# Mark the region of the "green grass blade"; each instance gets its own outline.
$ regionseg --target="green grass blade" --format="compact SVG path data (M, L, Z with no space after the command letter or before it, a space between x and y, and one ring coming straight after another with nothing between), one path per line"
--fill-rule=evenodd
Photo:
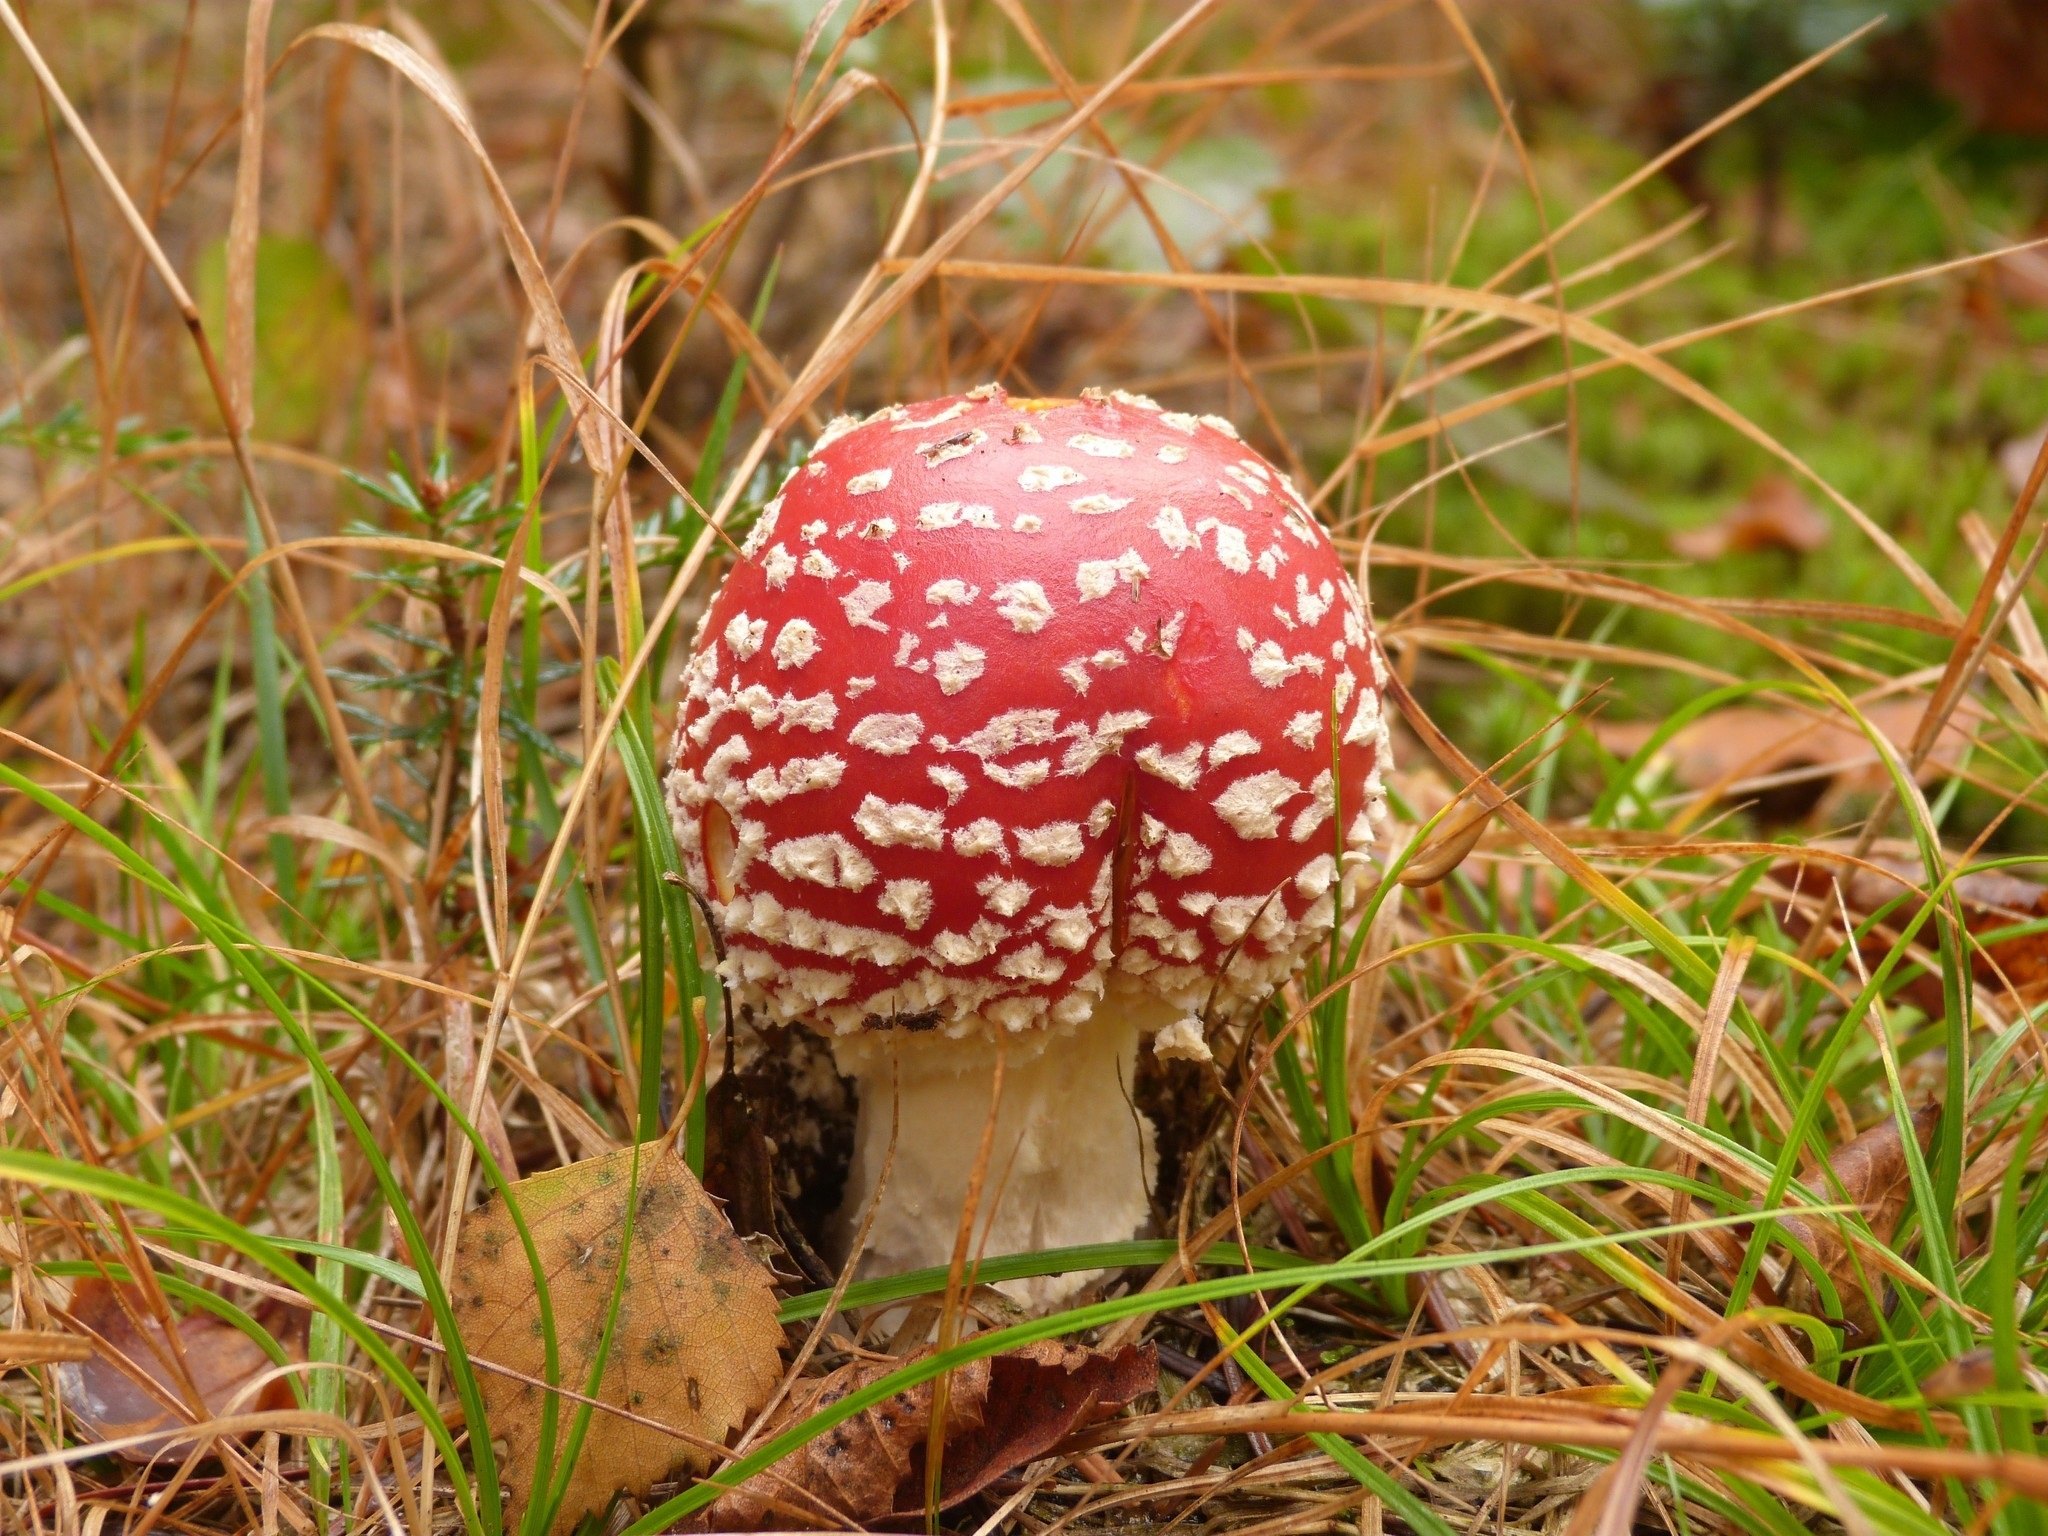
M250 657L258 732L258 759L265 812L272 817L287 815L292 810L288 751L285 730L281 661L268 570L264 570L241 587L250 622ZM269 839L274 881L285 908L295 910L299 906L296 852L290 838L274 832ZM255 559L264 552L263 536L253 506L244 496L243 506L249 559Z

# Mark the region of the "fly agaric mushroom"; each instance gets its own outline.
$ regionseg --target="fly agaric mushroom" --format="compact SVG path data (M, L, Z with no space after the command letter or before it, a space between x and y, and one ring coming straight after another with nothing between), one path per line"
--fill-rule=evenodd
M764 511L703 620L687 670L668 790L680 849L724 934L726 979L758 1016L825 1032L861 1097L842 1226L851 1233L896 1147L861 1267L877 1274L948 1262L987 1118L999 1055L1005 1075L976 1234L993 1254L1126 1239L1146 1222L1153 1165L1150 1128L1129 1100L1140 1038L1155 1033L1162 1054L1206 1054L1202 1021L1266 996L1333 927L1337 890L1381 818L1388 740L1379 700L1387 675L1358 590L1291 482L1242 445L1227 420L1174 413L1123 392L1065 400L1013 399L989 385L963 396L835 420ZM1041 1305L1073 1289L1072 1279L1011 1287Z

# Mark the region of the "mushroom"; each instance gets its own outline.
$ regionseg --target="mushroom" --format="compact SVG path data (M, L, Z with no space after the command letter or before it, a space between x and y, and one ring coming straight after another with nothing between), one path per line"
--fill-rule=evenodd
M855 1149L840 1223L849 1238L895 1151L860 1264L873 1275L949 1261L1002 1063L999 1104L975 1236L990 1254L1126 1239L1146 1224L1154 1163L1150 1127L1130 1100L1140 1039L1160 1032L1161 1054L1203 1056L1203 1021L1257 1004L1331 931L1340 881L1356 876L1379 819L1389 741L1379 702L1387 675L1357 588L1297 490L1218 417L1183 415L1121 391L1073 400L1014 399L990 385L966 395L835 420L765 508L702 622L687 669L668 790L679 846L724 935L724 977L760 1019L818 1029L860 1091ZM1026 1304L1049 1305L1079 1286L1073 1276L1011 1286Z

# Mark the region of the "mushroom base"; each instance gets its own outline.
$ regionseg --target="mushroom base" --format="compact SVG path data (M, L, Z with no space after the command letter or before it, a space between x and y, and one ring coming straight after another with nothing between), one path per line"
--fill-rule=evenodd
M894 1123L894 1163L880 1197L857 1271L865 1278L949 1264L991 1107L998 1055L1005 1057L1002 1089L969 1254L992 1256L1131 1239L1147 1223L1156 1164L1153 1125L1132 1103L1138 1049L1146 1010L1116 1007L1113 1000L1071 1033L1039 1032L998 1042L972 1037L955 1040L897 1033L841 1037L833 1041L840 1071L856 1079L860 1095L852 1163L835 1236L842 1256L852 1247L889 1157ZM1100 1272L1081 1272L1003 1282L997 1288L1032 1310L1050 1310L1085 1287Z

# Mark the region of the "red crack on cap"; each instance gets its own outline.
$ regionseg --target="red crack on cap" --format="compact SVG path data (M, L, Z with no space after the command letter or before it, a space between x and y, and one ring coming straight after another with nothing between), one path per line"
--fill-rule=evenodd
M1253 996L1276 984L1332 924L1339 809L1347 849L1370 843L1389 749L1378 697L1386 675L1355 585L1290 481L1245 447L1225 420L1164 412L1141 397L1017 401L992 388L833 423L764 513L699 629L680 712L669 801L690 877L712 900L726 934L728 978L770 1016L848 1029L891 1022L1019 1029L1086 1018L1113 970L1172 1009L1202 1009L1225 962L1224 998ZM1340 744L1333 795L1332 711Z

